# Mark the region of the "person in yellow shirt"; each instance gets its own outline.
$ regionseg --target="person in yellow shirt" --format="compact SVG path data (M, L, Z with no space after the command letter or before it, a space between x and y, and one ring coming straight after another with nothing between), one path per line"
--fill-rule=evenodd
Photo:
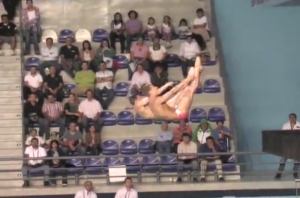
M76 71L75 78L76 88L75 92L77 95L81 95L85 93L88 89L94 90L95 78L95 73L91 70L90 70L87 62L82 62L81 66L82 70L77 72Z

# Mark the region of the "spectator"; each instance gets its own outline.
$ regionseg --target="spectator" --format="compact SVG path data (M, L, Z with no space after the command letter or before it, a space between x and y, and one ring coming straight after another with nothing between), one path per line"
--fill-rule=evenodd
M95 73L91 70L89 70L89 66L87 62L82 62L81 66L82 70L76 72L74 80L76 84L76 89L75 91L77 95L82 95L89 89L94 89L95 77Z
M160 154L167 154L171 153L172 143L173 135L172 131L168 130L168 126L167 122L163 122L161 126L161 131L158 133L157 138L157 149Z
M190 134L186 133L185 132L182 136L183 140L178 146L178 154L189 154L191 155L184 156L182 155L178 156L178 177L177 182L182 182L182 172L184 168L185 165L191 165L192 167L193 173L192 171L193 182L197 182L198 161L197 160L197 147L196 143L193 142L192 143Z
M46 144L47 148L50 148L50 144L52 140L56 140L60 142L60 140L58 136L58 132L54 131L53 130L50 134L50 138L46 140Z
M206 119L202 119L194 132L193 131L192 138L193 142L198 143L200 145L206 143L206 138L210 136L212 136L212 128L210 124Z
M58 74L57 74L55 66L50 66L49 69L49 74L45 77L44 84L44 88L46 96L50 94L52 94L58 102L62 102L64 98L63 85L63 81L62 77Z
M73 39L72 37L68 37L67 39L66 37L66 45L62 46L60 49L59 55L61 56L61 64L63 69L70 77L74 77L74 73L80 70L79 51L77 47L72 44L73 43Z
M99 70L96 74L96 84L95 95L97 99L100 103L104 110L108 109L109 106L112 101L113 101L115 93L114 92L113 85L114 77L113 72L109 70L106 68L106 64L105 62L101 62L99 68ZM103 98L103 94L106 94L106 99Z
M171 18L168 16L164 16L163 19L163 21L161 29L163 39L166 41L166 47L168 48L172 47L171 43L172 35L173 31L174 33L174 29L171 22Z
M0 42L1 48L4 43L6 43L10 44L11 48L12 52L13 50L13 55L16 47L16 36L17 27L13 22L9 22L8 16L7 14L3 14L2 16L1 14L0 32Z
M192 35L193 37L196 41L201 49L201 50L205 50L206 48L206 40L207 42L210 38L211 34L209 30L207 17L205 16L204 11L202 8L200 8L196 10L197 16L194 20L193 25L193 31L192 29L193 34Z
M38 43L39 43L38 35L39 35L41 31L40 26L40 14L39 9L35 6L33 5L33 1L31 0L26 0L27 8L24 8L22 14L22 21L23 29L25 37L25 55L30 54L30 49L31 35L33 38L33 42L35 54L37 55L41 54L39 52L39 47Z
M48 163L51 169L50 172L51 183L52 185L56 185L56 181L55 177L58 173L59 174L62 176L62 182L63 186L67 186L67 173L65 164L65 160L57 158L65 156L62 150L59 146L59 141L55 140L52 140L50 143L50 148L47 152L47 157L55 158L57 159L48 160Z
M123 54L125 51L125 37L124 32L125 34L126 27L123 21L122 16L119 12L118 12L114 14L114 18L111 23L111 31L109 37L111 42L112 48L115 52L116 50L116 45L115 47L116 38L118 38L121 46L121 53Z
M44 139L40 136L38 136L38 133L36 129L31 129L30 132L30 136L26 139L25 144L27 146L31 146L31 140L34 138L38 139L38 145L43 147L45 144L45 143Z
M45 131L45 124L42 113L42 105L38 103L37 104L37 99L35 94L30 94L29 99L29 101L24 104L24 109L23 113L24 113L23 121L25 129L25 135L28 135L28 129L34 127L32 126L36 123L38 123L42 137Z
M93 49L92 48L91 44L88 40L84 40L86 41L83 41L82 45L82 49L80 53L80 57L81 61L87 62L90 68L94 68L95 53Z
M86 150L82 143L83 143L83 140L82 133L76 130L76 123L72 122L69 125L69 129L64 133L63 138L63 145L62 150L64 154L64 155L68 155L71 151L71 153L77 152L81 155L79 156L83 156L86 154Z
M97 67L93 69L96 73L98 70L97 66L98 67L99 66L101 62L105 62L108 69L111 69L115 74L115 69L114 65L113 58L116 54L114 49L110 47L108 40L103 40L105 41L102 41L99 47L96 52L96 62L95 64Z
M131 86L130 86L128 94L130 103L133 105L134 103L134 99L137 95L141 94L141 89L142 85L147 85L151 84L150 76L148 72L144 70L142 65L137 65L137 70L133 75L131 82Z
M192 134L192 130L190 126L186 125L186 124L185 120L180 120L179 125L177 128L176 127L173 133L173 145L172 149L174 153L178 153L177 152L178 145L182 142L182 137L184 133L190 134L190 135Z
M101 118L101 114L103 110L102 107L98 101L93 98L93 91L91 90L87 90L86 92L87 98L80 103L78 110L80 114L80 120L86 132L87 130L88 132L88 125L92 123L96 125L96 127L97 131L101 132L103 122Z
M115 198L138 198L138 194L137 192L133 187L132 181L131 177L126 177L124 181L125 187L122 188L118 190L115 196Z
M69 99L67 103L65 103L64 108L66 122L66 126L70 126L68 125L72 122L78 123L78 122L80 115L78 112L79 103L75 95L76 94L71 93L69 96Z
M45 69L51 67L49 66L54 66L56 69L57 74L59 74L61 69L59 64L58 61L58 50L57 46L54 46L53 43L53 39L50 37L46 39L46 46L42 47L41 49L42 61L40 65L39 66L39 70L40 74L44 77L46 76L45 71Z
M29 73L25 75L24 81L23 96L25 100L27 100L29 95L31 94L35 94L37 96L39 105L40 104L43 104L43 94L42 90L43 80L42 76L38 73L37 72L37 68L34 66L30 66L30 71Z
M158 65L155 68L154 72L152 73L151 74L151 81L152 85L157 87L161 87L167 83L168 81L168 74L165 70L164 72L162 66Z
M58 125L59 129L59 135L60 137L63 135L65 127L65 120L63 117L63 107L61 103L55 100L54 96L51 94L50 93L47 97L47 102L45 102L42 108L42 112L45 118L45 130L46 138L47 140L50 136L50 124L52 124L54 123Z
M130 58L132 63L131 63L129 68L128 66L128 72L129 80L131 80L133 73L135 70L137 65L142 65L144 69L144 70L149 71L149 64L148 59L147 61L149 51L148 47L144 42L143 38L141 37L139 37L137 43L132 46L130 52Z
M153 41L155 37L159 36L159 32L158 28L155 23L155 19L153 17L149 17L148 20L148 22L145 28L144 33L145 34L147 35L149 40L150 40L151 46L153 43Z
M100 134L98 133L96 133L96 127L93 125L92 124L89 128L89 132L87 133L86 134L85 140L85 144L87 147L87 152L90 152L92 156L93 155L99 155L101 150L101 141Z
M193 66L195 61L196 57L200 55L200 50L198 45L193 39L191 34L188 34L187 36L187 40L182 43L181 43L179 55L182 61L182 71L184 78L186 78L188 73L188 67L189 67Z
M18 6L21 1L17 0L18 1L14 0L2 0L3 6L8 15L8 19L11 21L13 21L16 14L16 9L17 11Z
M128 12L128 16L129 18L126 23L126 48L127 52L129 52L131 47L131 43L134 38L141 36L142 30L142 23L138 18L138 14L136 11L132 10Z
M230 147L230 145L229 141L231 137L231 135L229 129L229 128L224 126L224 121L217 121L216 124L217 124L217 128L213 130L212 136L213 136L216 143L219 144L219 145L223 151L229 151Z
M30 170L34 169L35 170L43 170L44 172L44 186L49 186L49 174L50 172L49 167L45 161L46 160L38 159L36 160L25 160L22 169L22 173L24 182L23 187L29 187L29 179L28 175ZM46 152L44 148L39 146L39 143L37 138L32 138L31 142L31 146L26 147L24 155L29 158L34 158L47 157Z
M205 143L201 146L200 153L202 153L206 154L210 153L212 155L205 155L202 157L200 166L201 168L200 175L201 179L200 180L201 182L205 182L206 181L205 177L207 166L210 163L214 163L216 167L216 169L218 176L218 180L220 181L224 181L223 174L222 166L222 162L219 155L215 153L219 153L222 152L222 151L218 144L216 144L213 137L212 136L208 136L207 138L206 136L206 143Z
M97 198L97 194L94 192L93 191L93 183L90 181L86 181L84 184L84 189L80 190L76 193L74 198Z
M154 45L149 48L149 50L150 68L150 72L153 72L155 67L155 66L159 65L163 67L164 71L167 71L168 68L166 60L167 55L167 51L165 47L164 46L160 44L160 42L159 38L156 37L154 40L153 44Z
M184 36L190 33L190 28L186 19L182 18L179 23L178 32L179 35Z

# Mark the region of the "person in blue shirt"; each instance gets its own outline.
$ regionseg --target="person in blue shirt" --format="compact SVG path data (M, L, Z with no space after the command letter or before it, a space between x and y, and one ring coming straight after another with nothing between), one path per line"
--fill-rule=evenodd
M171 153L172 143L173 136L173 132L170 130L168 130L168 124L165 122L163 122L161 126L161 130L157 135L157 149L160 154L167 154Z

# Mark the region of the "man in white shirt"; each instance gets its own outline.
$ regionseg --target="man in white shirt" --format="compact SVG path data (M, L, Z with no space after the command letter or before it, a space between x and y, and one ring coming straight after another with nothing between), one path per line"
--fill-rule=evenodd
M25 144L27 146L31 146L31 142L33 138L39 139L38 140L38 144L39 146L43 146L45 143L44 139L42 137L38 136L38 133L36 129L31 129L30 132L30 136L26 139Z
M74 198L97 198L97 194L93 191L93 183L90 181L86 181L84 184L84 189L80 190L76 193Z
M197 42L202 51L206 49L206 44L205 40L208 38L203 38L204 36L209 38L211 35L210 31L209 30L207 17L205 16L204 11L202 8L198 8L196 12L197 16L194 20L193 23L193 37Z
M181 43L179 55L182 61L182 69L183 77L186 78L188 73L188 67L189 67L193 66L195 62L195 58L200 55L200 49L198 45L194 40L192 37L192 34L188 34L187 36L187 40L185 42Z
M25 100L27 100L30 94L35 94L38 98L38 102L39 104L43 104L43 91L42 93L43 80L42 76L38 73L37 74L37 69L35 66L31 66L30 69L29 73L27 74L26 75L24 79L23 96Z
M108 109L108 108L110 104L113 100L115 94L114 91L113 87L114 75L112 71L107 69L106 67L106 63L105 62L101 62L99 66L99 70L100 69L96 74L96 86L95 95L97 99L100 103L103 108L104 109ZM106 94L107 95L106 99L103 99L102 94Z
M118 190L115 196L115 198L138 198L138 194L136 190L134 188L133 190L132 179L130 177L126 177L124 181L125 187L122 188Z
M101 105L98 101L93 98L93 91L91 90L87 90L86 92L87 98L84 100L79 104L78 110L80 114L79 122L82 122L82 126L84 127L85 131L88 131L89 125L91 123L92 123L96 126L97 130L97 132L101 132L101 129L103 125L103 122L101 118L101 114L103 110Z
M34 160L25 160L24 164L22 168L23 179L24 181L23 187L29 187L29 179L28 175L30 170L32 169L39 170L43 170L44 172L44 186L48 186L50 185L49 181L49 177L50 169L48 165L45 160L41 160L41 159L36 160L32 159ZM25 151L24 153L25 157L32 158L46 157L47 156L46 152L44 148L39 146L39 143L37 138L32 138L31 142L31 146L26 147Z
M46 76L45 71L45 69L51 67L49 66L54 66L56 69L57 74L59 74L60 70L60 67L58 61L58 49L57 47L53 45L53 39L50 37L46 39L46 46L42 47L41 49L42 61L40 65L39 66L39 70L40 74L44 77Z
M297 120L297 115L295 113L291 113L290 115L289 113L289 121L283 125L282 130L295 130L299 131L300 129L300 124ZM283 157L280 159L280 163L277 174L275 175L275 179L281 179L282 172L284 171L285 165L287 159ZM295 161L294 160L293 175L296 180L298 177L299 162Z

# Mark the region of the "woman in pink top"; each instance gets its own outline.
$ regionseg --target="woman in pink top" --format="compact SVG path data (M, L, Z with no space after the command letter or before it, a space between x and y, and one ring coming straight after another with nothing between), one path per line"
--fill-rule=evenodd
M173 144L172 149L174 153L177 153L177 150L178 144L182 142L182 137L183 133L187 133L191 134L192 132L192 130L190 126L186 125L186 124L185 120L180 120L179 126L173 131Z

